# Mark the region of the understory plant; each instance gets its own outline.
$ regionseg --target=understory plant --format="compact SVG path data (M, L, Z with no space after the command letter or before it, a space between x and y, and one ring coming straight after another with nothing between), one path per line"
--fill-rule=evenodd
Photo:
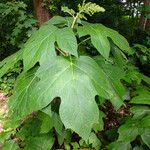
M100 149L120 150L141 149L146 149L150 148L150 142L149 138L150 128L150 112L149 108L150 102L150 96L149 87L150 79L146 76L140 73L128 58L132 52L126 39L117 32L101 24L93 24L82 20L86 20L86 15L91 15L97 12L104 12L104 8L92 3L83 1L83 5L78 5L78 12L63 6L62 10L72 16L66 17L56 16L51 19L32 35L21 50L4 60L0 64L0 77L2 77L19 61L23 61L23 72L17 77L13 94L9 99L9 114L5 119L4 130L1 134L0 138L3 150L11 148L14 150L22 149L29 150L67 149L79 149L86 148L99 150ZM114 119L110 126L109 119Z
M0 57L0 61L1 61L5 58L11 54L12 54L21 48L22 46L36 29L37 29L37 22L36 20L30 12L27 11L29 11L25 2L18 1L10 1L12 2L6 1L1 1L0 4L0 31L1 29L0 36Z

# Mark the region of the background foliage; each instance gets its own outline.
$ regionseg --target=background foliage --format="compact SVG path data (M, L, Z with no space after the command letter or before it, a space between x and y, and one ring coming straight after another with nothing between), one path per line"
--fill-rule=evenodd
M0 36L1 41L0 46L1 44L0 53L0 60L11 54L12 54L22 47L22 46L31 35L36 29L36 21L31 13L27 11L27 5L22 1L15 2L15 1L13 2L8 2L0 3L0 13L1 17L0 20L0 31L1 29Z

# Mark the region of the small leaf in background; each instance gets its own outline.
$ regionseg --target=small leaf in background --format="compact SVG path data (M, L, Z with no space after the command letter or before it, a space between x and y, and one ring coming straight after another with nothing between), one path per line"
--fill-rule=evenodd
M118 130L119 136L118 141L122 141L131 142L135 140L138 135L142 136L143 132L148 131L148 135L149 134L150 120L150 114L147 115L142 118L134 118L134 117L131 119L127 120L127 122L121 126L120 126ZM147 136L146 134L145 136Z
M70 150L71 149L69 144L64 144L65 150Z
M132 106L130 110L131 112L132 113L133 113L135 118L143 116L147 114L150 114L150 110L148 106L133 106L133 108Z
M64 7L61 8L62 11L71 15L72 16L76 15L75 14L75 11L73 9L69 9L69 8L64 6Z
M33 136L38 136L41 130L41 127L42 123L40 119L32 117L33 118L28 118L25 123L21 126L19 132L16 133L16 136L22 140L24 140L29 137L31 136L35 137Z
M42 122L40 129L41 127L40 132L41 133L47 133L52 129L53 125L52 118L48 115L40 111L39 110L38 117Z
M52 134L53 133L50 133L46 134L42 134L36 137L37 136L33 137L29 137L26 141L25 148L23 149L28 150L50 150L52 147L54 143L54 138Z
M141 126L141 127L145 128L146 127L150 127L150 114L149 114L144 117L143 118L140 122Z
M106 115L101 111L99 111L99 120L98 124L94 124L93 126L93 130L96 132L101 131L104 129L104 126L103 117L104 119Z
M78 150L80 148L78 143L77 142L74 142L70 143L73 148L73 150Z
M11 131L4 130L0 132L0 144L1 146L3 142L4 143L7 138L8 140L11 134Z
M11 140L10 140L6 142L2 145L2 149L0 150L19 150L19 147L15 141Z
M108 145L108 150L132 150L132 148L130 142L116 142L118 141L114 142Z
M60 117L57 113L53 113L52 120L53 124L53 128L54 126L56 130L59 135L62 135L63 133L63 124Z
M118 134L119 132L119 136L118 140L121 141L130 142L136 139L136 138L139 134L138 128L139 122L135 121L131 121L133 120L129 121L120 127L119 126Z
M79 18L82 19L88 20L87 19L84 14L87 14L91 16L95 13L102 12L104 12L106 10L102 7L101 7L95 3L90 3L92 2L85 3L85 2L84 0L82 5L79 4L78 7L79 11L78 15L79 13Z
M132 149L134 150L144 150L144 148L140 146L137 146Z
M60 117L56 112L52 111L51 110L51 105L48 105L47 107L41 110L44 114L42 114L46 117L43 118L41 115L41 120L43 121L42 124L42 126L46 128L47 129L51 129L49 128L54 127L56 131L58 134L58 135L62 136L61 135L63 136L64 132L63 129L64 127L62 126L64 126L60 118Z
M101 141L97 138L96 134L93 133L93 131L90 135L89 140L89 144L92 144L92 148L94 148L96 150L100 150L101 145Z
M20 60L22 60L22 52L24 51L21 50L8 57L2 61L0 63L0 71L1 69L0 74L0 78L7 73L9 69L13 69L16 63Z
M145 128L143 134L142 132L141 137L144 143L150 148L150 126L149 128Z
M150 105L150 92L147 90L142 90L142 93L140 90L139 92L137 91L138 96L133 97L130 102L130 103L137 104L145 104Z

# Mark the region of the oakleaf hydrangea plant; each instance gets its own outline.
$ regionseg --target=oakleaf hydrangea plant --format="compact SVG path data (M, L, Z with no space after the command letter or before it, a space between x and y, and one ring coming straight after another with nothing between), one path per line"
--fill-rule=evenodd
M63 6L61 10L70 15L72 17L66 17L56 16L47 22L37 31L32 35L21 50L6 59L0 63L1 72L0 73L0 78L21 59L23 62L23 71L17 79L13 94L9 99L9 117L13 123L11 125L14 129L20 125L21 120L26 120L26 118L30 118L27 122L29 126L34 126L31 128L38 128L33 137L29 137L25 140L25 136L21 136L28 133L29 127L24 128L20 130L18 137L25 141L25 148L28 149L34 149L34 147L28 148L32 145L37 144L42 144L41 141L45 141L45 149L50 149L54 143L54 131L57 136L60 146L69 132L75 132L84 140L90 142L92 138L97 139L96 134L92 131L103 130L98 128L103 124L104 113L99 108L98 102L94 99L98 98L101 104L105 100L110 100L116 110L122 106L124 101L128 96L128 92L120 80L124 78L123 61L120 68L117 67L118 61L119 56L125 60L127 59L124 53L128 54L131 52L130 47L126 39L116 31L113 30L101 24L94 24L86 22L86 15L92 15L99 12L105 12L104 8L90 2L86 3L84 0L82 5L78 4L78 12ZM85 46L88 42L91 51L94 49L99 53L97 57L90 56L81 52L86 50ZM34 111L39 119L31 119L29 115L33 115Z

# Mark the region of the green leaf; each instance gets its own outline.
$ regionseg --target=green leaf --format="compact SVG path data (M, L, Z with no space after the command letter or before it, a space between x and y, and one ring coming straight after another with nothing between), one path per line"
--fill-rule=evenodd
M6 130L2 131L0 133L0 145L5 142L5 140L10 138L11 132L12 131ZM5 124L6 126L6 123Z
M66 17L56 16L52 17L48 22L45 23L47 24L58 25L63 24L63 25L67 24L67 22Z
M53 125L53 126L59 135L62 135L63 133L62 134L63 130L63 124L61 120L59 115L57 113L53 113L52 119Z
M112 104L118 108L121 106L123 101L126 97L127 91L123 85L120 80L124 77L124 71L121 69L117 67L110 65L105 65L102 67L105 73L110 81L115 92L117 96L117 98L115 95L115 97L111 99Z
M48 115L50 119L49 119L46 117L47 118L45 123L45 121L44 120L43 125L43 126L47 127L46 128L50 126L51 128L51 126L54 127L58 134L60 135L64 134L62 133L63 131L63 124L61 120L59 115L55 112L51 111L51 105L49 105L49 106L41 110L43 112ZM42 116L41 119L43 120Z
M124 124L120 127L118 131L119 135L119 140L118 138L119 141L130 142L134 140L135 140L135 139L139 134L138 128L139 122L135 121L132 121L132 120Z
M9 104L9 110L11 115L15 120L20 119L30 113L34 111L37 111L40 107L40 103L37 103L37 101L32 101L31 94L32 90L36 84L38 80L38 78L34 75L36 70L36 68L30 71L25 73L23 72L18 78L16 82L15 88L15 92L14 93L9 99L8 106Z
M146 129L144 128L149 128L150 126L150 115L147 115L143 118L134 118L134 117L128 120L126 123L119 127L118 131L119 135L118 141L122 141L131 142L135 140L138 135L142 135L144 130Z
M16 63L20 60L22 60L22 50L19 51L12 55L8 57L2 61L0 63L0 78L8 72L8 70L13 68Z
M102 7L101 7L95 3L90 2L86 3L85 4L85 0L84 2L81 6L79 3L78 8L80 13L80 11L91 16L92 15L95 13L102 12L104 12L106 10Z
M71 142L71 146L73 147L73 150L78 150L79 148L79 144L76 142Z
M108 28L107 27L106 32L107 36L111 38L115 45L116 45L122 50L125 52L130 54L131 52L131 50L128 42L125 37L124 37L116 31L112 29Z
M32 35L25 45L23 51L24 49L23 55L24 69L27 70L28 70L34 66L40 60L41 56L48 53L49 55L49 50L51 55L49 56L54 56L56 55L54 46L55 38L55 33L57 30L57 28L55 26L51 25L48 24L43 26L37 31Z
M140 73L137 75L145 82L149 84L150 84L150 78L149 77L144 75Z
M72 16L76 15L75 14L75 11L73 9L69 9L69 8L65 6L61 8L62 11L71 15Z
M48 115L50 117L52 117L51 105L46 106L45 108L41 109L41 111Z
M60 114L61 119L64 124L66 128L70 128L81 135L83 138L87 139L90 133L93 124L98 123L99 114L98 112L98 108L95 101L95 96L98 95L105 98L109 99L114 98L116 94L113 88L106 75L101 68L97 65L95 61L88 57L81 57L78 59L74 59L76 58L70 60L66 58L58 56L60 57L55 57L51 58L43 63L35 75L34 70L22 74L18 79L14 95L10 98L9 103L10 108L12 115L14 119L20 119L31 112L39 110L45 107L56 97L61 97ZM39 82L38 76L41 80Z
M113 61L118 67L123 68L127 63L127 59L123 52L121 51L120 50L116 45L112 44L111 47L112 47L112 51L113 57L110 59L113 59Z
M103 70L103 71L107 77L109 81L112 86L112 91L114 91L114 95L110 100L115 107L118 108L123 104L123 100L126 99L127 91L123 85L120 80L125 76L124 70L121 68L104 62L106 61L102 60L101 61L101 57L96 57L95 59L96 61Z
M126 73L125 81L130 82L128 83L132 83L132 81L136 81L139 85L140 84L142 80L148 84L150 84L150 78L140 73L135 66L128 66L128 69Z
M36 137L29 137L26 141L26 145L24 149L27 150L50 150L52 147L54 143L54 139L52 134L50 133L48 134L42 134Z
M133 108L132 106L130 110L131 112L132 113L133 113L135 118L138 117L143 116L150 113L150 110L148 106L133 106Z
M46 24L43 26L36 32L31 37L27 42L24 47L23 57L24 67L25 70L29 70L31 68L38 62L42 63L43 62L49 57L57 55L56 54L54 45L56 41L57 41L59 48L66 53L72 54L73 55L78 56L77 51L77 41L75 36L71 28L67 28L59 29L51 24L51 23L47 24Z
M131 102L129 103L140 104L145 104L150 105L150 92L146 90L141 90L143 91L138 93L139 95L132 98Z
M126 52L130 52L130 48L128 43L126 39L116 31L115 31L100 24L88 24L90 25L81 26L83 27L78 27L78 33L80 37L87 35L90 35L91 37L91 41L94 46L100 53L105 59L108 59L110 51L110 43L108 39L108 37L112 39L112 40L120 49L125 51Z
M95 148L95 150L100 150L101 144L100 140L98 139L96 135L92 132L90 135L89 140L89 144L92 144L92 148Z
M38 117L42 122L41 126L40 129L41 127L40 133L47 133L52 129L53 125L52 118L48 115L40 111L39 110Z
M137 146L132 149L134 150L143 150L145 149L141 146Z
M33 98L39 102L40 103L45 103L45 106L46 105L56 97L61 97L60 114L60 116L66 128L70 128L78 133L82 136L87 139L90 133L93 123L96 123L98 120L98 108L94 100L95 95L97 95L97 93L90 80L90 79L86 73L89 70L84 70L87 68L83 68L84 63L84 59L74 60L71 61L67 59L60 57L58 57L44 63L40 68L37 73L37 76L41 79L39 83L37 84L34 96ZM39 92L39 88L43 90ZM46 84L44 83L48 83L48 85Z
M71 28L65 27L67 28L59 29L56 33L56 38L59 48L63 51L67 53L72 54L75 56L78 56L77 51L77 41L73 31Z
M98 124L94 124L93 129L95 132L102 131L104 127L104 124L103 119L106 115L101 111L99 111L99 120Z
M142 139L145 144L150 148L150 126L149 128L145 128L143 134L141 136Z
M90 35L91 37L91 41L94 46L100 53L104 58L108 59L110 50L110 44L105 33L106 28L102 25L98 25L99 24L95 25L87 25L80 27L78 27L78 33L80 37L87 35Z
M16 136L22 140L24 140L28 137L33 136L38 136L40 132L41 128L42 122L40 119L33 117L31 117L27 119L25 123L21 126L20 130L16 133Z
M58 57L51 59L43 64L38 71L36 75L41 79L35 88L32 98L36 101L41 104L41 107L47 106L55 97L61 97L60 114L61 119L64 124L66 128L70 128L81 135L83 138L87 139L90 133L93 124L98 122L98 108L94 100L95 96L99 94L104 97L112 97L113 93L112 88L105 75L98 65L95 62L95 61L88 57L81 57L77 59L70 60L62 57Z
M73 18L71 17L65 17L59 16L55 16L52 18L47 22L44 24L51 24L61 28L63 27L67 27L65 26L70 27L71 27L73 20Z
M148 14L147 13L146 18L150 19L150 14Z
M150 114L149 114L146 116L140 121L141 127L145 128L146 127L150 127Z
M108 145L108 150L131 150L132 148L130 142L114 142Z
M2 145L2 150L18 150L19 148L19 147L15 141L11 140L6 142L5 142L3 146Z

